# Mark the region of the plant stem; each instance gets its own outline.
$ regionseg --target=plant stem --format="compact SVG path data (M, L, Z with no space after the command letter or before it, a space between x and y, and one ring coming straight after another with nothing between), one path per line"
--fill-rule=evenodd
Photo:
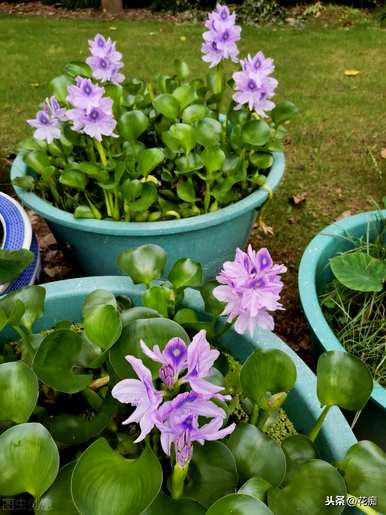
M107 160L105 152L103 147L100 141L96 140L95 141L95 146L99 154L101 161L102 165L105 167L107 167Z
M308 437L313 443L316 439L320 431L324 421L329 411L332 406L325 406L322 412L318 418L314 425L309 432Z
M255 405L254 403L252 411L250 418L250 424L256 425L259 413L259 407L256 403Z
M21 328L20 326L12 326L13 328L17 333L20 337L21 340L24 347L24 350L33 357L34 355L34 350L28 339L28 337Z
M178 499L182 496L184 488L184 482L187 475L188 470L189 466L189 463L182 467L177 463L176 463L173 470L171 485L171 493L173 499Z
M266 424L271 414L271 412L267 410L264 410L261 416L257 425L258 428L263 431L266 429Z

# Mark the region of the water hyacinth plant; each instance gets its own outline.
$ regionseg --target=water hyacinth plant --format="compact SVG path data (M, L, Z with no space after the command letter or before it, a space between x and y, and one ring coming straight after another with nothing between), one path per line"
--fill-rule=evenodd
M285 271L282 265L274 265L267 250L238 252L234 262L225 263L218 282L204 283L201 265L189 259L180 259L173 265L166 281L160 281L168 258L160 247L148 245L122 252L118 265L139 287L135 299L98 289L87 294L78 320L60 321L42 331L33 329L45 310L45 289L40 286L27 287L0 299L1 330L15 330L0 341L0 500L17 501L19 506L32 506L36 514L60 513L88 515L162 515L166 514L213 515L235 512L242 514L317 515L324 513L342 514L343 504L327 505L326 500L338 496L360 505L361 496L373 496L377 509L363 505L363 512L373 514L386 511L384 480L386 469L386 453L370 442L357 442L335 467L319 458L314 442L330 409L336 405L356 412L366 404L372 389L372 378L363 362L345 352L325 352L318 361L317 397L324 408L319 418L311 423L308 435L297 433L282 407L296 380L296 367L287 353L277 349L256 349L242 365L225 350L223 336L242 317L238 331L251 331L253 324L271 324L266 315L277 307L281 287L278 276ZM200 294L204 308L197 310L184 301L189 288ZM240 307L247 292L253 306L249 323L244 323L244 308ZM232 318L223 322L221 313Z
M160 75L152 81L124 77L122 55L116 48L116 43L99 35L89 42L90 55L84 63L69 63L64 74L51 81L52 96L46 100L34 119L27 121L34 129L34 136L20 143L20 149L33 175L16 179L14 184L32 190L61 209L74 213L75 217L132 221L154 221L189 217L215 211L240 200L265 184L267 175L274 161L274 153L283 150L282 139L285 134L285 124L296 112L296 107L290 102L273 103L277 81L273 76L274 62L259 52L254 56L239 57L238 43L241 31L228 7L219 5L207 18L202 47L203 60L209 64L207 77L191 79L187 64L176 59L174 75ZM225 61L231 61L236 71L228 73Z

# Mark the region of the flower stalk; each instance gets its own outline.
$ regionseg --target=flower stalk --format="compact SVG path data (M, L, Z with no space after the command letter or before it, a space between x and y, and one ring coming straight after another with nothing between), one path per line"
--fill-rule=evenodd
M188 472L189 466L189 462L183 466L180 466L177 462L173 469L171 484L171 494L173 499L178 499L182 497L183 493L185 480Z

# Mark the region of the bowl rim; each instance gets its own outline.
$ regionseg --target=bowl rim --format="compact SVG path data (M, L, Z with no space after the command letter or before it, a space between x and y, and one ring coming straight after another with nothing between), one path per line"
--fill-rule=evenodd
M321 230L310 242L306 248L301 259L298 276L298 286L300 299L303 310L310 326L321 346L327 351L346 351L335 335L325 318L319 302L316 285L317 267L323 251L335 238L367 226L369 222L375 222L381 217L386 219L386 210L377 210L357 214L335 222ZM379 406L386 410L386 388L374 381L373 391L371 397Z
M262 187L244 198L215 212L200 215L176 220L149 222L130 222L88 219L74 219L73 214L57 208L34 193L26 191L19 187L13 186L21 202L48 220L59 225L82 231L115 236L126 236L157 235L181 233L203 229L226 222L242 215L260 206L267 200L269 195L268 190L274 191L282 180L285 166L284 152L273 152L274 161L267 177L267 189ZM12 164L11 171L11 181L18 177L27 175L27 167L23 160L22 154L19 153Z

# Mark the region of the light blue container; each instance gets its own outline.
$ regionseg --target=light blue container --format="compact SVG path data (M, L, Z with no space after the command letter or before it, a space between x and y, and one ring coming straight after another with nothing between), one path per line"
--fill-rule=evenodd
M202 263L207 278L213 278L224 261L232 259L236 248L245 246L251 229L255 221L257 210L267 201L268 191L261 188L247 197L216 212L179 220L152 222L121 222L85 219L77 220L70 214L55 207L35 194L16 187L15 190L23 204L27 206L46 219L58 241L69 244L72 249L74 257L82 271L87 275L109 275L117 273L116 258L124 250L149 243L160 245L169 254L169 268L177 258L188 257ZM283 153L274 153L274 162L268 176L266 185L274 191L282 179L285 163ZM11 172L11 180L27 174L27 168L20 155L14 161Z
M282 350L291 357L297 368L297 379L295 387L290 393L285 404L285 409L299 431L306 433L322 411L316 395L316 377L304 362L279 338L269 331L258 330L253 338L242 336L232 331L228 333L223 342L225 347L237 358L244 361L255 348L274 348ZM43 319L34 327L38 330L49 328L61 320L79 321L80 317L82 304L86 296L95 289L106 289L117 295L127 295L131 297L135 304L140 304L142 287L134 286L128 278L115 277L93 277L65 280L43 285L47 291L45 314ZM355 437L339 409L333 408L328 415L322 430L316 442L322 458L334 462L342 458L346 452L356 441ZM190 307L202 312L203 308L201 297L196 291L188 290L185 296L185 304Z
M339 221L327 227L316 236L307 247L304 253L300 264L298 281L300 298L303 309L314 336L324 350L344 350L325 318L318 300L318 295L324 292L327 284L332 280L332 273L329 266L329 259L340 253L353 248L353 244L345 237L349 236L356 238L364 237L369 226L370 236L376 234L376 230L382 218L386 220L386 210L363 213L352 216ZM375 382L371 398L354 429L360 439L371 439L386 450L386 389Z

